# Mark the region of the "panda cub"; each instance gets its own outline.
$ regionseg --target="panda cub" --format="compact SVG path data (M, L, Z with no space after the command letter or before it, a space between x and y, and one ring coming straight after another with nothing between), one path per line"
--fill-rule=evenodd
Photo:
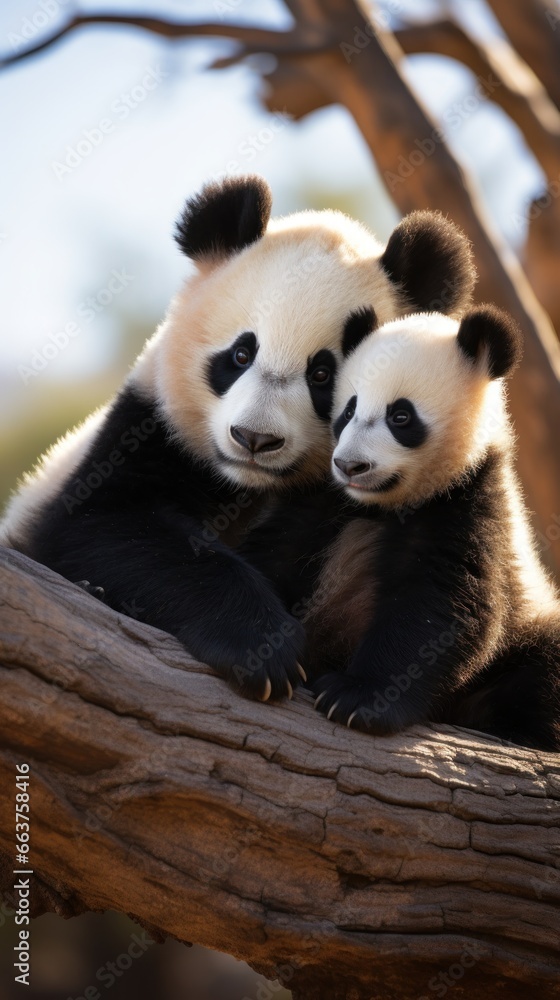
M468 312L460 322L432 312L395 320L374 331L353 352L342 370L336 392L332 473L356 507L352 517L330 549L308 615L310 660L316 680L316 707L330 719L374 733L388 733L430 720L467 726L530 747L560 751L560 605L556 591L538 562L513 468L511 428L505 406L503 382L520 358L520 335L511 318L491 306L483 306Z
M289 613L269 579L267 554L254 566L238 545L273 497L285 497L285 504L308 490L319 494L330 463L330 416L337 369L345 356L367 334L376 315L383 322L436 301L445 312L462 308L472 289L473 273L468 243L452 224L432 212L413 213L397 227L385 248L359 224L336 212L305 212L270 222L271 192L261 177L240 177L209 185L187 203L177 225L176 242L197 269L171 304L166 319L142 352L116 398L55 446L22 485L10 504L0 531L0 539L97 594L112 607L177 636L195 658L208 663L246 695L264 700L289 695L304 674L299 664L305 638L301 621Z

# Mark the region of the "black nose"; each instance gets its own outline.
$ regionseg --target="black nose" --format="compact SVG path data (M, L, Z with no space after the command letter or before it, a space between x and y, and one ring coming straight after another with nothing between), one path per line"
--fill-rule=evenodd
M347 461L338 458L334 458L334 463L347 477L352 478L367 472L372 468L371 463L367 462L362 462L353 460Z
M235 441L252 453L269 452L279 450L285 444L285 438L273 435L256 432L244 427L232 426L230 430L231 434Z

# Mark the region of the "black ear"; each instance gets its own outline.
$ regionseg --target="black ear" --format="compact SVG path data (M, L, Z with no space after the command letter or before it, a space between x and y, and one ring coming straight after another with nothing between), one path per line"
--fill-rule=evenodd
M416 311L435 311L446 314L459 313L469 304L476 276L470 245L465 235L439 212L415 211L406 216L395 229L380 260L382 267L393 282L400 285L406 297L405 306Z
M483 305L470 311L461 322L457 337L459 347L471 360L477 360L486 351L488 373L491 379L501 378L511 373L521 359L522 351L522 333L509 314L491 305Z
M342 352L345 359L356 348L367 335L377 328L378 324L378 320L374 309L370 306L364 306L348 315L343 328Z
M205 186L199 194L188 200L176 225L175 238L183 253L194 260L221 259L240 251L262 237L266 229L271 214L272 196L269 186L264 179L255 175L229 178L220 183L212 183Z

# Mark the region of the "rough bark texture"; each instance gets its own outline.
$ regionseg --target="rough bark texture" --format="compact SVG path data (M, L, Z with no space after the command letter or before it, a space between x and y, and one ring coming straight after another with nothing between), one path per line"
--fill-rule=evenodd
M192 661L174 639L109 609L48 570L11 551L0 548L1 656L0 850L4 858L3 889L12 885L15 853L14 787L16 762L31 764L31 858L35 913L50 909L66 915L109 908L129 913L154 930L242 957L269 978L281 978L299 998L414 1000L451 985L454 997L516 998L560 996L560 877L559 866L560 757L508 746L452 727L415 728L393 738L373 738L335 726L314 712L309 695L298 691L292 703L265 705L243 701L206 667Z

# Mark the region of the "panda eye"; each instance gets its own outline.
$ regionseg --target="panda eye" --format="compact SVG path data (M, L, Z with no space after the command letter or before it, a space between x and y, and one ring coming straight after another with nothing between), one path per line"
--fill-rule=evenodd
M239 347L234 350L233 356L234 362L240 367L245 367L250 363L251 359L250 353L247 349L242 347Z
M390 417L390 421L396 426L400 427L404 427L410 423L411 419L411 415L409 411L404 409L400 409L392 413Z
M355 413L355 409L356 407L355 403L347 406L345 410L343 415L345 420L348 422L352 419Z
M320 366L311 373L310 379L314 384L323 385L327 384L330 380L331 376L330 370L325 366Z

